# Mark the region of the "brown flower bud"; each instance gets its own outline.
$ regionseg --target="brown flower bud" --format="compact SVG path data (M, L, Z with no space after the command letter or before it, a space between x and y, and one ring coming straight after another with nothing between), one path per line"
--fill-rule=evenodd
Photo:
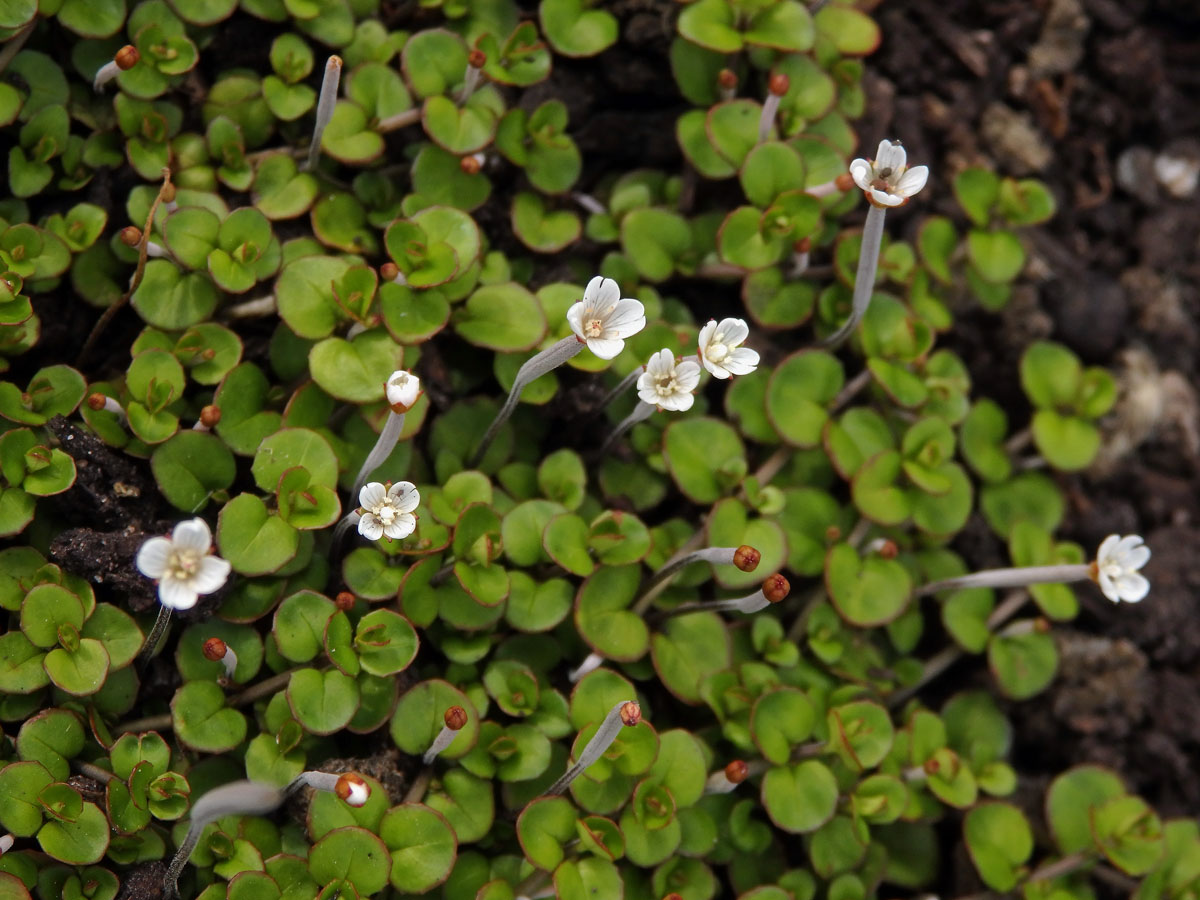
M834 181L838 190L845 191L849 190L855 186L854 178L847 172L837 176Z
M211 661L220 661L224 659L227 651L227 647L224 641L217 637L213 637L206 640L203 645L202 650L204 657Z
M772 604L780 602L787 597L790 591L790 584L782 574L776 573L765 580L762 584L763 593L766 599Z
M883 541L878 551L878 555L885 560L889 560L893 559L898 555L899 549L896 543L889 539Z
M829 525L825 531L825 539L827 543L834 543L840 539L842 532L840 528L836 525Z
M476 69L481 69L486 65L487 59L486 53L476 48L470 51L468 55L468 65Z
M462 172L468 175L474 175L479 173L481 169L481 165L478 159L473 154L460 158L460 168Z
M717 83L720 88L727 90L732 90L737 87L739 80L737 74L732 70L728 68L722 68L717 75Z
M1040 617L1034 620L1033 626L1036 633L1043 634L1049 633L1051 629L1051 624L1045 617Z
M94 411L99 411L105 408L106 400L106 396L98 392L94 392L87 397L87 406Z
M927 760L926 760L922 767L925 772L930 775L936 774L940 768L940 763L936 757L931 757Z
M352 609L356 602L356 598L354 594L348 591L341 591L335 596L334 600L335 604L339 610L346 612Z
M753 572L757 567L761 558L761 553L756 549L748 545L740 545L734 553L733 563L738 569L744 572Z
M747 764L742 760L733 760L724 768L724 774L728 781L734 784L739 784L745 780L748 776L749 772Z
M790 79L786 74L780 73L773 73L768 80L768 89L771 94L780 97L788 92L790 85Z
M620 715L623 725L631 727L637 725L641 719L641 708L636 702L630 701L624 704L620 710Z
M213 404L209 404L202 408L199 415L199 421L207 428L212 428L219 424L221 417L221 411L219 407Z
M160 190L160 195L162 202L169 204L175 202L176 196L176 186L171 183L166 183Z
M130 247L134 247L138 246L142 238L142 233L136 226L130 225L125 227L120 231L119 236L121 242Z
M334 788L334 793L349 805L355 807L362 807L370 797L370 788L363 778L355 773L345 773L339 777Z
M119 69L123 71L127 71L135 66L140 61L140 54L137 48L132 45L125 45L117 51L114 57L114 61Z
M811 248L811 240L809 237L805 237L793 243L793 249L795 253L800 254L808 253Z
M393 282L399 273L399 269L394 262L386 262L380 266L380 277L384 282Z
M468 715L463 707L455 705L448 708L444 715L444 725L452 730L457 731L461 730L466 724L468 719Z

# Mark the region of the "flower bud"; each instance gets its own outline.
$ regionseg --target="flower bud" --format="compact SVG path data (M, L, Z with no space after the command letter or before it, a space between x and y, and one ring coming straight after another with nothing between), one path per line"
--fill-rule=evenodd
M640 707L636 702L628 701L620 708L620 717L622 722L625 726L630 727L637 725L641 719L641 712Z
M737 87L739 80L737 74L732 70L728 68L722 68L717 75L717 81L718 87L727 90L732 90Z
M466 725L468 718L466 711L463 707L455 705L448 708L444 715L444 723L446 727L454 731L459 731Z
M168 183L163 185L160 191L160 195L162 202L169 204L174 203L176 199L176 187L173 183Z
M475 175L479 173L481 169L481 165L479 159L474 155L470 155L460 158L460 168L462 172L468 175Z
M777 573L765 579L762 585L763 594L768 601L773 604L781 601L787 597L790 591L790 584L781 574Z
M393 411L398 415L407 412L417 401L420 391L420 382L418 377L408 372L401 370L396 370L385 384L387 401Z
M219 407L213 404L209 404L202 408L199 415L199 420L205 427L210 429L216 426L221 421L221 411Z
M94 392L87 397L87 406L94 411L99 411L104 409L106 404L106 396L98 392Z
M748 776L749 772L747 764L742 760L732 760L724 769L725 776L732 784L739 784L745 780Z
M398 267L395 263L389 261L381 265L379 271L380 278L387 283L395 280L400 271Z
M883 542L878 551L878 555L885 560L889 560L893 559L898 555L899 549L896 543L890 539Z
M843 191L847 191L854 187L855 183L853 177L847 171L837 176L834 181L838 190Z
M836 542L840 539L842 532L840 528L836 525L829 525L825 531L825 537L826 543L831 544Z
M114 57L114 61L119 69L123 71L127 71L135 66L140 61L140 54L137 48L132 45L125 45L117 51Z
M354 594L348 591L341 591L335 596L334 601L337 608L343 612L347 612L353 608L356 602L356 598Z
M753 572L757 567L761 558L761 553L756 549L748 545L740 545L734 553L733 563L740 570L744 572Z
M203 645L202 650L204 657L211 661L222 661L226 655L227 649L226 643L218 637L213 637L206 640Z
M122 243L129 247L135 247L140 244L142 237L141 231L136 226L130 225L125 227L120 231L119 236Z
M793 243L793 251L798 254L802 254L810 252L811 246L811 240L809 237L805 237Z
M364 806L370 796L370 789L365 780L355 773L345 773L338 778L333 792L349 805L356 808Z
M469 52L468 57L468 65L476 69L481 69L486 65L487 59L486 53L476 47Z
M768 80L768 89L771 94L778 97L782 97L789 90L790 84L790 79L785 73L773 73Z

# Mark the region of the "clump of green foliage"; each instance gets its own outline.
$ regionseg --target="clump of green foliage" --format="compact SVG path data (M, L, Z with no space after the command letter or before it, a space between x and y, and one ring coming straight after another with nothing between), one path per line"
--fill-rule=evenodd
M412 30L391 29L376 0L8 0L0 4L0 119L9 135L8 196L0 207L0 577L0 721L0 824L15 840L0 858L2 896L111 900L131 873L174 855L196 797L241 778L279 787L331 760L351 758L372 789L361 808L319 791L300 817L226 815L204 828L180 886L188 900L413 896L464 898L855 900L941 886L960 840L986 888L1039 900L1091 900L1094 872L1133 879L1137 898L1194 897L1200 888L1196 822L1163 822L1109 770L1077 767L1051 782L1042 814L1017 805L1011 727L995 697L1024 700L1046 689L1059 667L1051 625L1077 616L1075 590L1059 583L1004 595L978 586L921 598L919 587L976 568L951 548L970 518L981 517L1020 567L1086 562L1091 552L1055 537L1065 506L1055 473L1086 468L1100 446L1095 422L1114 402L1114 380L1054 343L1030 346L1020 368L1033 419L1017 433L950 348L957 308L1002 308L1026 262L1020 230L1054 215L1044 185L970 169L952 178L962 215L926 215L921 197L895 218L918 217L913 243L885 235L871 307L844 350L816 349L848 316L859 252L861 191L837 186L860 147L863 59L879 45L879 27L851 1L698 0L678 8L669 61L681 98L675 133L688 171L611 171L581 152L564 102L523 98L573 59L621 52L618 20L599 3L541 0L529 19L513 0L426 0L406 6ZM160 650L174 674L170 703L143 696L141 651L154 614L50 561L50 543L69 525L99 528L72 508L77 462L48 425L61 415L151 474L164 520L204 516L234 574L226 589L177 626ZM636 402L623 392L591 424L556 420L585 379L615 386L661 348L692 348L708 315L748 318L764 363L754 373L702 386L689 412L653 414L602 458L588 451ZM597 271L643 302L649 324L611 362L585 352L526 386L516 413L485 449L480 440L528 356L572 334L564 315ZM358 502L347 493L389 415L384 382L403 367L427 385L376 478L420 486L419 527L402 542L333 541L335 526ZM41 341L43 299L68 297L70 318L100 324L75 366ZM617 706L635 698L641 712L563 793L546 794ZM680 551L746 545L759 551L758 569L697 562L647 592L652 575ZM326 59L336 52L345 66L315 167L305 164ZM753 614L703 608L710 599L741 597L782 571L793 594ZM951 657L991 673L957 694L933 681ZM138 59L97 90L92 79L127 44ZM235 36L262 36L257 58L222 58ZM421 762L456 707L466 715L428 766ZM131 346L113 346L116 315L143 323ZM235 653L231 674L203 648L214 637ZM770 76L788 76L773 115L763 116ZM116 193L109 209L83 198L102 180ZM935 171L928 191L950 191L950 179Z

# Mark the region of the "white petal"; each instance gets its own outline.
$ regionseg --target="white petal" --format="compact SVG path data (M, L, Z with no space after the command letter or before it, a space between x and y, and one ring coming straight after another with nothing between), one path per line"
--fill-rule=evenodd
M383 527L379 519L372 513L365 513L358 522L358 533L370 540L379 540L383 535Z
M597 306L600 297L602 284L606 280L601 276L597 275L590 279L584 291L583 303L589 306L593 307Z
M600 338L588 338L586 341L588 347L595 356L602 359L612 359L621 353L624 348L624 340Z
M400 513L389 527L387 531L388 536L397 540L404 539L413 533L416 529L417 521L415 517L408 513Z
M1120 541L1120 535L1113 534L1106 537L1098 549L1096 559L1102 564L1110 558Z
M1105 596L1111 601L1115 603L1119 602L1121 598L1112 579L1102 569L1098 572L1097 579L1098 585Z
M420 389L420 382L418 377L402 370L398 370L392 374L387 383L386 390L387 403L392 406L398 406L406 409L411 407L416 403Z
M611 339L618 338L622 339L627 338L641 331L646 325L643 303L635 299L619 299L611 313L605 317L603 325L605 338Z
M881 205L891 207L902 205L906 199L880 190L872 189L870 193L873 199Z
M207 523L201 518L198 517L176 524L172 534L172 541L177 549L192 549L206 554L211 547L212 541L211 532Z
M606 310L616 305L621 302L620 289L616 282L610 278L603 278L596 293L596 300L594 305L602 310ZM593 283L596 279L592 279Z
M857 186L863 190L870 190L873 177L873 169L869 161L865 159L859 158L851 162L849 167L849 171Z
M197 593L188 583L169 578L163 580L159 585L158 594L160 602L165 607L175 610L184 610L192 608L196 604L198 597Z
M694 402L694 397L691 393L681 392L677 392L669 398L667 398L660 403L663 408L674 411L686 411L691 408Z
M1143 568L1149 560L1151 555L1150 549L1143 545L1134 548L1126 553L1122 559L1122 564L1129 570L1137 570Z
M665 348L652 354L646 365L646 375L654 379L669 377L674 369L674 355L669 349ZM644 376L639 376L639 383Z
M732 374L725 368L723 364L715 364L702 357L702 361L705 368L716 378L723 380L730 378Z
M876 170L891 168L894 172L906 167L906 150L900 142L892 142L885 140L879 144L875 161Z
M383 484L378 482L369 482L360 489L359 500L360 506L365 510L375 510L384 502L387 496L386 490Z
M567 320L573 332L579 337L584 337L583 330L583 317L587 308L587 301L579 301L572 305L567 313Z
M403 513L410 513L417 508L420 502L420 494L413 483L406 481L402 481L393 485L389 491L389 496L393 498L396 508Z
M749 334L749 328L744 320L736 318L725 318L719 325L717 331L724 335L724 344L735 347L745 341Z
M646 374L639 377L637 388L639 399L648 404L655 405L659 404L660 398L652 383L643 384L643 379L646 379Z
M165 573L172 545L171 539L163 537L154 537L145 541L139 549L136 558L136 566L143 575L153 579L159 579Z
M750 348L740 347L733 351L723 363L733 375L744 375L752 373L758 366L760 357L758 352Z
M923 189L928 179L929 171L928 166L917 166L905 171L897 183L895 192L907 198L913 196Z
M710 319L709 322L702 327L699 333L697 341L699 347L701 351L701 356L703 356L703 351L710 343L713 335L717 328L717 321Z
M1126 558L1129 552L1143 544L1143 540L1140 536L1136 535L1128 535L1120 539L1112 553L1113 557L1124 564Z
M226 583L231 571L231 563L217 556L207 555L201 561L198 569L189 582L193 590L200 594L207 594L218 590Z
M1126 602L1139 602L1147 595L1150 589L1149 581L1143 576L1135 572L1122 574L1116 581L1116 588L1120 598Z
M675 367L675 377L679 390L690 394L699 384L701 369L697 363L689 359L681 362Z

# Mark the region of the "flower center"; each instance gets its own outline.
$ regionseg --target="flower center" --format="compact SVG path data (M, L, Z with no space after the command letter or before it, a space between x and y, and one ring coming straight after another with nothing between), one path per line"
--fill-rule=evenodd
M729 356L730 348L724 342L723 335L717 335L706 349L705 355L708 360L715 363L719 363Z
M1113 579L1119 578L1124 572L1125 568L1118 563L1110 561L1103 564L1100 567L1104 574Z
M169 554L165 578L170 579L184 581L190 580L198 569L203 555L194 549L185 548L183 549L172 549Z
M657 377L654 382L655 392L662 397L667 397L671 396L677 392L677 385L674 372L668 374L664 374Z
M385 500L382 504L374 510L375 514L385 526L394 522L399 513L389 500Z
M600 337L603 331L603 321L598 318L592 318L585 323L584 332L587 337L594 338Z

